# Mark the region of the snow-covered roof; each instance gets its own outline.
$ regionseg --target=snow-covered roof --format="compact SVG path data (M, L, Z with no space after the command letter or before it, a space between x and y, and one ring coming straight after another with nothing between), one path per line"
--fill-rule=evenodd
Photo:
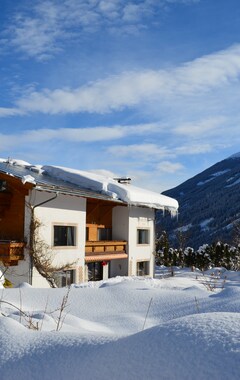
M127 183L120 183L116 180L112 178L90 172L62 167L45 165L31 165L30 163L20 160L9 160L0 159L0 163L7 165L9 170L12 168L24 169L16 174L16 176L20 177L23 183L31 183L39 188L44 184L52 184L52 178L61 182L61 184L67 184L71 189L71 187L88 190L101 194L112 200L121 201L129 205L149 207L155 209L167 209L173 214L177 214L178 202L174 199L161 194L137 187ZM13 176L16 173L10 172Z

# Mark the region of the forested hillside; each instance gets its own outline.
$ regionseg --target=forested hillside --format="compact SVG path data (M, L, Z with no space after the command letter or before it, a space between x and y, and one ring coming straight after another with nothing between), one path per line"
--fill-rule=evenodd
M157 223L157 233L160 234L162 230L167 230L171 244L176 246L182 244L190 246L196 249L202 244L215 242L219 240L229 243L233 243L234 237L235 226L240 220L240 153L239 153L213 165L209 168L178 186L162 193L178 200L179 204L179 214L178 219L172 219L169 215L162 216L159 212Z

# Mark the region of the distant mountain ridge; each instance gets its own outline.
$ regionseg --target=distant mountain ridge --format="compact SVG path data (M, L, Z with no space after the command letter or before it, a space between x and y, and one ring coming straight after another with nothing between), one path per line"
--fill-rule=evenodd
M220 240L227 243L232 243L233 237L234 223L240 221L240 153L237 153L217 163L195 176L174 188L163 192L163 194L177 199L179 203L179 213L178 220L167 217L158 217L157 231L161 232L162 228L166 230L172 242L177 244L176 236L180 231L186 240L186 244L196 249L201 245L207 243L209 244Z

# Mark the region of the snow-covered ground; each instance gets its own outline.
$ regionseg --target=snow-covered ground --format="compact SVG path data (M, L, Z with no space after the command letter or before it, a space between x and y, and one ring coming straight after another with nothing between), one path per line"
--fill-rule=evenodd
M14 289L1 289L0 344L0 377L5 380L72 379L90 380L97 379L109 380L126 379L158 379L162 380L189 379L234 380L240 377L240 273L216 269L205 274L174 269L174 277L168 277L168 272L163 268L158 268L156 279L119 277L104 281L72 286L69 291L65 288L57 289L35 289L26 284ZM59 308L64 297L68 297L61 316ZM38 330L28 329L29 325L36 326ZM58 319L60 331L56 331Z

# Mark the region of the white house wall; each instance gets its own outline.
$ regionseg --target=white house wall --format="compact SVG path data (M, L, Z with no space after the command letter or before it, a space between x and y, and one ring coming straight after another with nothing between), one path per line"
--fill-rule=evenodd
M128 241L129 257L129 275L137 275L137 262L144 261L149 262L149 275L153 277L154 269L154 260L155 238L155 228L154 224L155 212L153 209L147 208L135 207L131 206L133 207L129 207L129 237ZM149 244L137 244L137 231L139 228L148 229L149 231Z
M84 267L85 245L86 217L86 199L78 197L59 194L56 199L50 199L54 197L54 193L40 192L34 190L29 198L30 203L35 206L34 211L34 215L41 223L39 230L39 235L49 247L49 254L53 254L53 265L57 267L72 264L72 268L76 269L75 276L75 282L84 281ZM53 242L53 225L72 225L76 227L76 246L72 247L54 247ZM33 286L44 286L46 281L34 271L33 274ZM48 202L38 206L37 205L47 201Z
M124 240L128 241L129 235L129 211L128 207L118 206L114 207L112 215L112 236L113 240ZM114 277L118 275L123 276L127 276L128 274L128 259L123 259L121 260L113 260L111 261L110 270L110 277ZM128 254L128 245L126 248Z
M153 254L155 246L155 227L154 225L155 211L149 208L129 206L130 207L124 207L118 206L113 209L113 239L120 240L126 240L128 243L127 247L128 259L128 266L126 268L127 260L112 261L111 266L111 277L118 274L123 275L137 275L137 262L143 261L149 263L149 275L153 277L154 269L154 256ZM137 228L149 229L149 244L137 244Z

